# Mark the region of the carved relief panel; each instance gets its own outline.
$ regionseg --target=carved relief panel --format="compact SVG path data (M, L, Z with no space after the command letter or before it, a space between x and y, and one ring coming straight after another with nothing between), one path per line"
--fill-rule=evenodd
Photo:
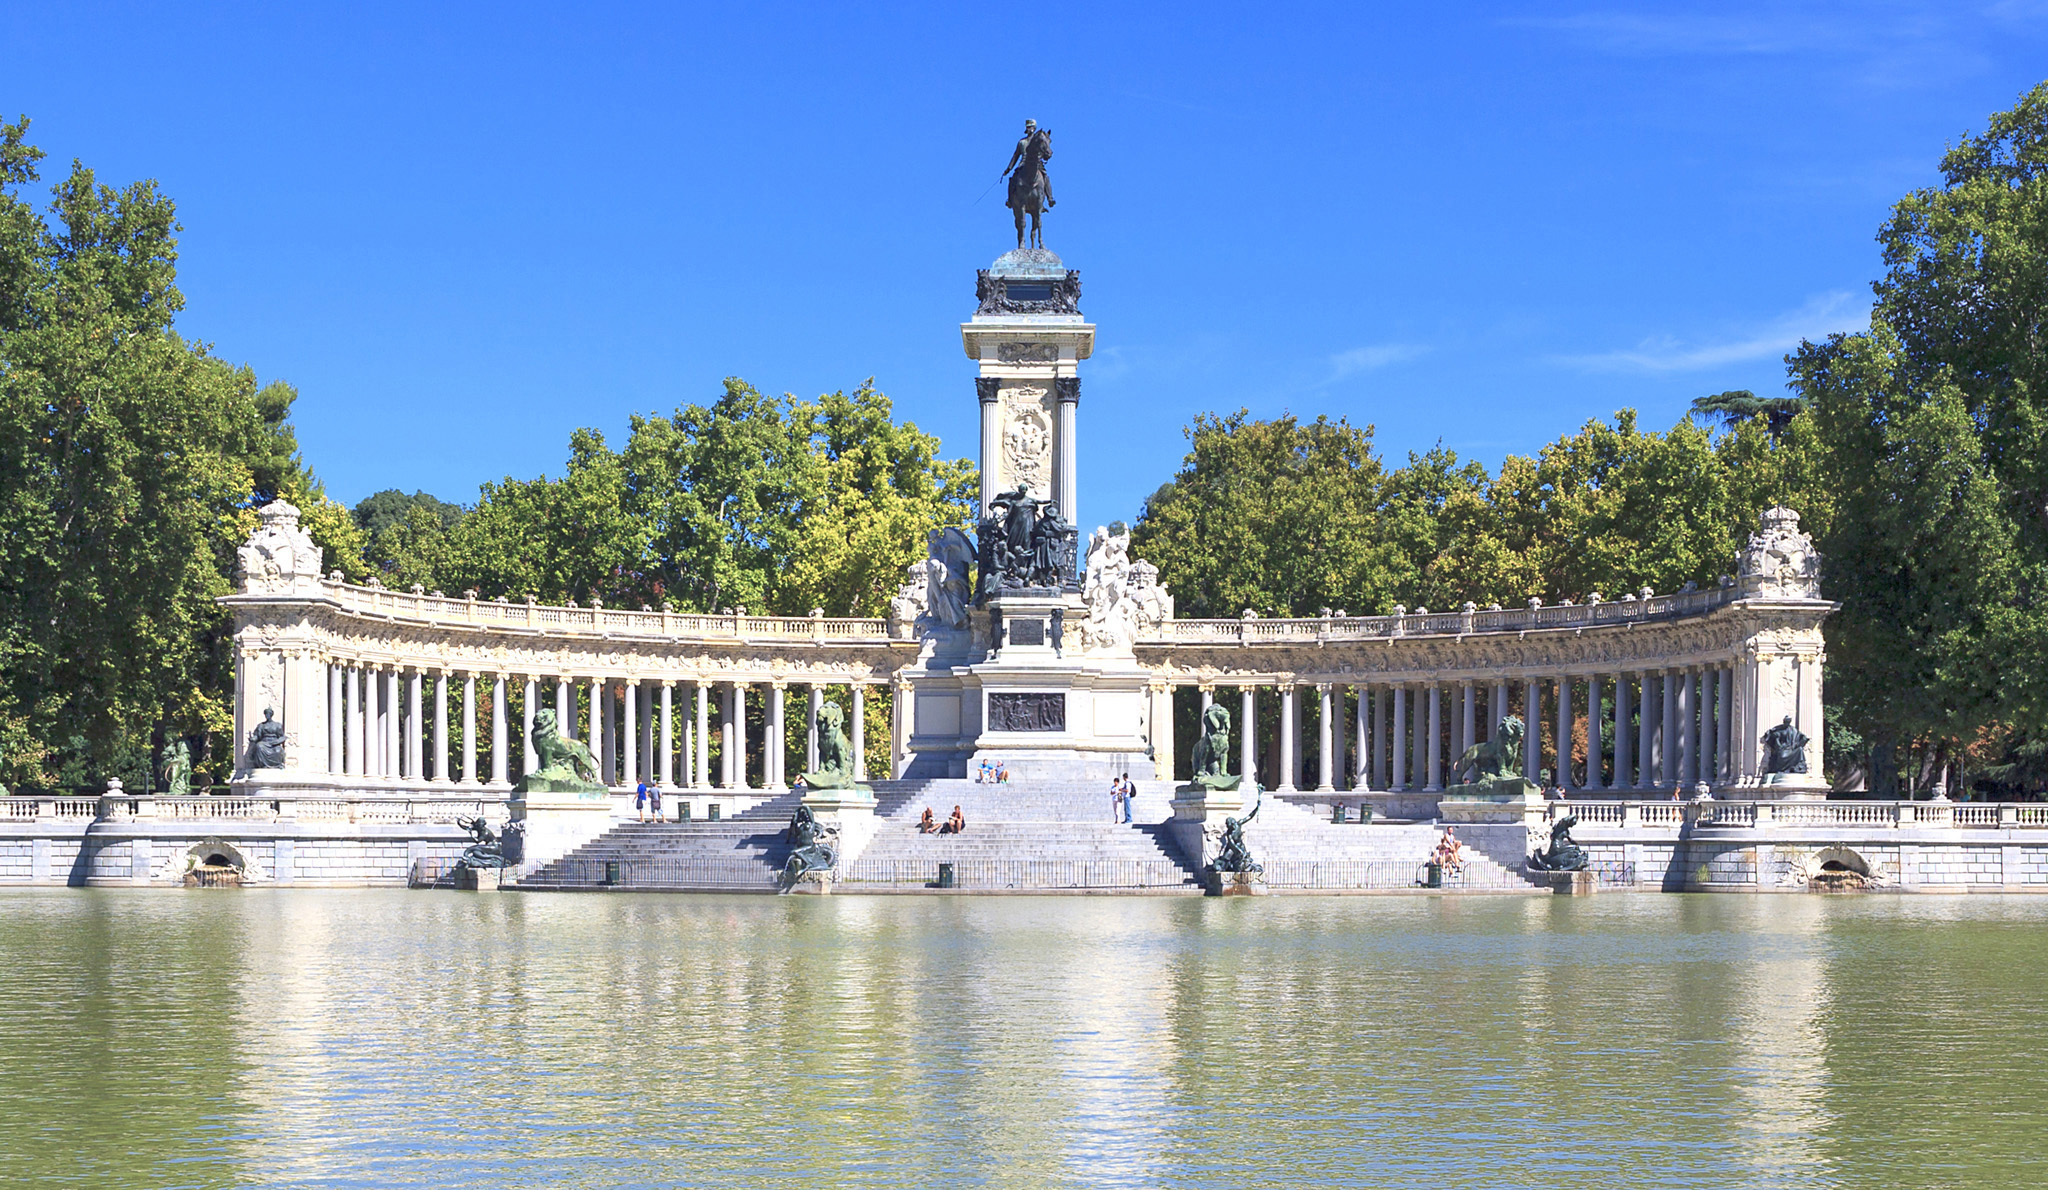
M1018 384L1006 386L1002 391L1001 470L998 486L1001 490L1025 486L1035 498L1044 499L1052 497L1054 420L1049 389L1038 385Z

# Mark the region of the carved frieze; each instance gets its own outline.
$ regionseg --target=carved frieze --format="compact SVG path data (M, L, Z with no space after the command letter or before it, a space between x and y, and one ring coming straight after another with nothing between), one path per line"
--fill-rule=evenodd
M1058 346L1052 343L1002 342L997 344L997 359L1003 363L1052 362L1058 360Z

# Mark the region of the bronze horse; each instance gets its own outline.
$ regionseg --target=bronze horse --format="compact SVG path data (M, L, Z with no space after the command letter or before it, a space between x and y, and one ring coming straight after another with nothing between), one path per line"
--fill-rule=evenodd
M1027 120L1025 136L1020 139L1005 173L1009 178L1007 205L1012 209L1017 233L1019 250L1026 247L1025 216L1030 216L1029 247L1043 248L1041 217L1044 211L1055 205L1044 163L1052 154L1049 130L1036 128L1035 121Z

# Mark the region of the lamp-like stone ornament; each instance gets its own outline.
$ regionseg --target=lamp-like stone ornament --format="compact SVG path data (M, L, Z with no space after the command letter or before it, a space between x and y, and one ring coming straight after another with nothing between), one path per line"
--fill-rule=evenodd
M238 550L238 568L244 594L315 593L319 588L323 552L300 525L300 509L280 498L258 509L259 527Z
M1764 512L1760 530L1749 537L1747 545L1738 553L1740 597L1788 600L1819 600L1821 557L1808 534L1799 531L1799 514L1780 505Z

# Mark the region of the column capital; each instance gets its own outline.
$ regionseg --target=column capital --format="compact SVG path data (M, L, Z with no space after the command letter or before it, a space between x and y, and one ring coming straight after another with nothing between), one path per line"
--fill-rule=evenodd
M1068 404L1078 404L1080 389L1080 376L1055 376L1054 381L1057 402Z

